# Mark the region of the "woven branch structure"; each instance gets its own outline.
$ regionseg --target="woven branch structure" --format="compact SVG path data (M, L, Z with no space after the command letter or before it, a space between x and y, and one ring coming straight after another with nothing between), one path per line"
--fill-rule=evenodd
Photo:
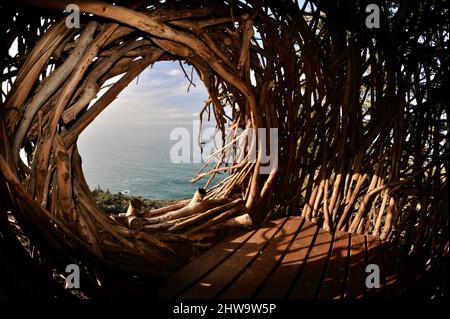
M257 224L275 215L297 214L319 223L326 229L368 234L392 241L433 263L448 252L448 141L449 9L440 1L374 1L380 8L380 28L366 28L366 1L239 1L96 1L32 0L1 5L1 44L2 94L0 108L0 192L1 198L0 231L10 247L21 248L11 219L29 241L33 258L47 274L52 271L63 272L68 263L83 265L85 288L92 294L136 290L130 274L136 275L143 287L178 266L175 242L199 242L227 226ZM164 209L136 214L133 206L125 218L130 224L111 219L98 208L83 175L77 139L87 126L144 70L159 61L180 61L193 67L208 90L209 98L201 109L200 117L213 115L224 137L215 156L219 158L213 169L198 173L194 180L206 180L205 193L199 191L190 202L183 202ZM278 165L265 174L260 174L265 154L258 147L254 161L249 155L254 142L241 130L258 129L278 128ZM81 28L67 28L64 8L74 2L81 11ZM7 51L17 40L17 54L11 56ZM210 188L211 178L221 176L220 182ZM237 142L244 140L243 146L237 151ZM113 78L117 81L105 87L106 82ZM136 217L141 221L130 226Z

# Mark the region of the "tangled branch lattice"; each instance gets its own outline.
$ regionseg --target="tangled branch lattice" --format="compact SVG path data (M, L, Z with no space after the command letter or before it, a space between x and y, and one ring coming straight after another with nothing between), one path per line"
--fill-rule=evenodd
M444 98L448 92L449 50L448 8L439 1L393 3L379 0L382 11L381 29L365 28L365 1L342 4L319 1L186 1L118 1L114 4L92 0L78 1L44 0L37 5L32 1L2 7L2 83L0 152L2 212L10 211L50 268L63 269L69 261L84 264L92 291L98 289L98 278L106 280L105 270L131 272L125 256L137 258L133 273L152 278L176 267L173 240L200 240L212 232L218 223L246 214L257 223L273 215L301 213L306 219L322 223L325 229L369 234L396 241L417 254L424 254L432 260L448 251L448 184L448 101ZM149 213L148 218L175 211L179 214L151 222L165 224L142 231L128 228L113 220L98 209L84 178L76 139L136 76L152 64L163 60L178 60L194 66L210 95L200 114L212 113L220 130L225 133L219 153L222 160L236 147L238 129L278 128L279 166L266 175L259 174L263 153L258 149L256 162L248 161L248 142L232 163L220 160L212 170L198 174L195 179L207 178L206 187L218 172L226 176L206 193L207 207L188 215L179 213L189 203L183 202L167 209ZM67 29L62 9L71 2L76 2L83 14L81 29ZM100 98L95 99L107 80L122 75ZM18 54L9 57L7 50L17 40ZM110 284L122 288L130 284L129 278ZM27 162L18 153L25 151Z

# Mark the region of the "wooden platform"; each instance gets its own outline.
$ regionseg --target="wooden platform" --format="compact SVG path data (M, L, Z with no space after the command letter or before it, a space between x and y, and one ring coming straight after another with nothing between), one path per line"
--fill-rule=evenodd
M208 298L247 299L276 298L330 299L343 298L355 299L368 298L395 298L407 296L417 296L420 291L419 280L421 271L415 264L393 252L390 246L375 237L338 232L334 235L297 216L293 216L269 222L259 229L234 234L168 278L159 296L165 298L203 299ZM365 271L367 264L376 264L380 267L381 288L367 289L365 283L367 275Z

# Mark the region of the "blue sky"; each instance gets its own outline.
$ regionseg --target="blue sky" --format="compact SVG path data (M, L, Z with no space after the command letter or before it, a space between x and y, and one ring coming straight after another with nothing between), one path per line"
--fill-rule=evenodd
M146 69L132 82L119 95L114 102L109 105L93 122L88 129L94 129L103 125L107 125L118 122L131 121L137 125L142 122L154 121L163 122L168 122L191 121L198 118L198 113L208 95L207 91L202 82L194 70L194 82L197 87L191 86L188 93L187 90L189 83L179 65L178 62L157 62L153 66ZM184 65L186 72L190 75L191 67Z

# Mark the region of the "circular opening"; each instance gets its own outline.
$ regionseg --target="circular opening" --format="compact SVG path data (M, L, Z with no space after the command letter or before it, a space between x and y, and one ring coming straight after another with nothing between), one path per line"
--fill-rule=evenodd
M190 153L190 161L180 163L171 155L171 151L181 139L176 130L187 130L189 134L189 148L181 150L192 153L192 147L197 141L199 127L199 109L208 97L208 92L194 70L192 74L192 83L187 80L184 71L190 73L190 67L184 64L182 69L177 62L158 62L141 73L136 81L132 82L86 129L80 136L77 144L83 160L83 170L87 181L91 189L97 188L114 193L120 192L125 195L140 196L152 199L177 199L191 197L200 183L189 182L204 163L195 163ZM211 121L204 123L203 127L216 126L212 117Z

